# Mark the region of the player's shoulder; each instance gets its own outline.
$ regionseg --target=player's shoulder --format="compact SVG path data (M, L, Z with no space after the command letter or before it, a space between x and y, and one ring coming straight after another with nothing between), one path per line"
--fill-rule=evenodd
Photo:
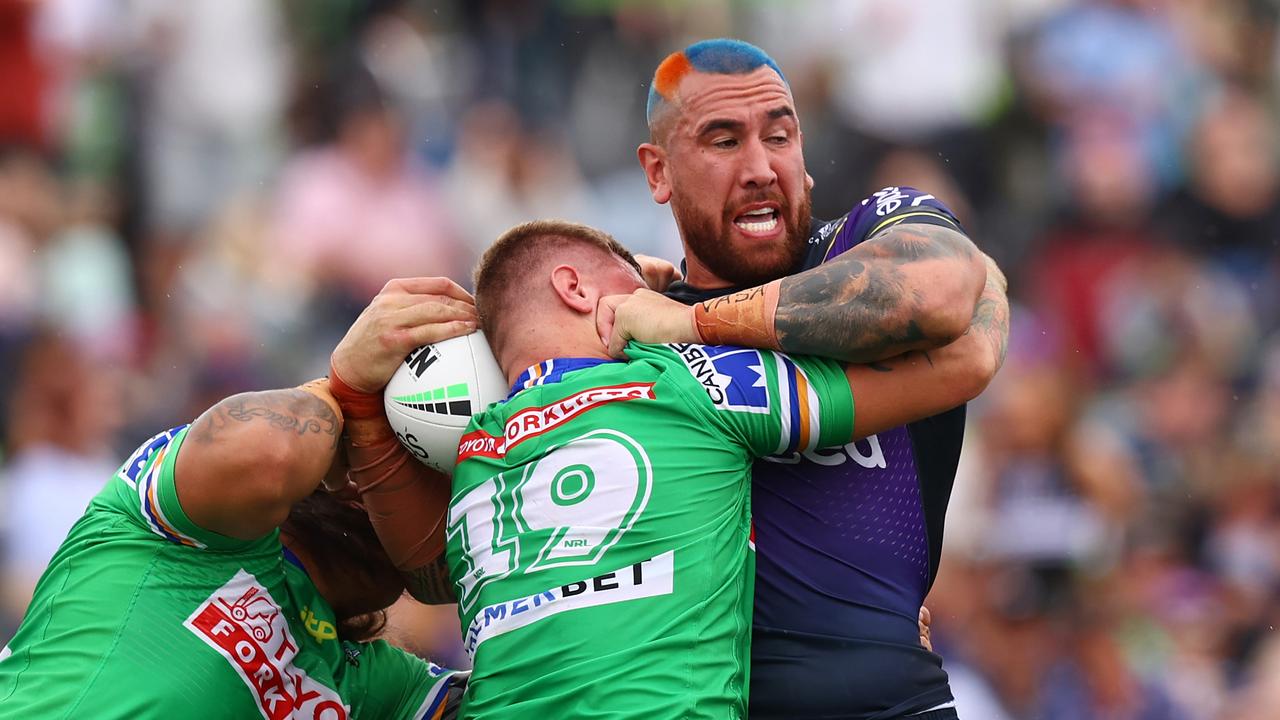
M632 358L642 358L661 368L667 381L680 388L685 396L700 405L708 400L713 409L752 412L767 412L770 408L766 369L771 353L746 347L689 343L670 343L659 345L633 344L627 348Z
M137 493L139 486L147 481L148 476L161 471L165 458L175 454L185 438L189 425L185 424L159 432L140 444L129 456L116 471L105 489L104 495L113 490L126 490L128 495Z
M941 225L963 232L963 228L952 210L943 202L932 194L909 186L890 186L877 191L853 206L848 212L834 220L815 222L809 240L811 265L827 260L895 225L905 223L923 223Z

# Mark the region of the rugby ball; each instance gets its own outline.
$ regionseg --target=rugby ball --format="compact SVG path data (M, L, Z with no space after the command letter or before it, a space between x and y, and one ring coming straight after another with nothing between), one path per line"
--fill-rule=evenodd
M472 416L492 403L505 399L510 388L481 331L471 334L420 347L408 355L384 390L384 405L387 418L400 441L418 461L447 474L451 474L456 461L459 441Z

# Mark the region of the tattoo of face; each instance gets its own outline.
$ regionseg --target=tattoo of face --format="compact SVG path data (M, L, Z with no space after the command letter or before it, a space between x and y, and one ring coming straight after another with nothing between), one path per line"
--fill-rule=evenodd
M455 595L445 555L441 554L436 560L412 571L404 571L403 574L409 594L419 601L430 604L444 604L456 602Z
M194 422L188 436L199 442L209 443L218 440L221 432L235 423L265 422L269 427L294 433L300 436L310 434L328 435L332 441L332 446L336 449L340 435L341 423L330 406L315 396L303 390L292 389L242 394L230 397L214 406Z

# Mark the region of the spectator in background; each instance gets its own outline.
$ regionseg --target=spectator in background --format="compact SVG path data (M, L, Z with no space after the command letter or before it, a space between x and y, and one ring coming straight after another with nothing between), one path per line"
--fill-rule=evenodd
M1190 175L1187 187L1172 196L1160 218L1160 228L1177 246L1226 269L1248 287L1249 301L1270 328L1280 320L1279 294L1273 283L1267 282L1280 241L1280 170L1277 166L1277 123L1259 99L1238 87L1228 86L1206 107L1193 130L1187 148Z
M1189 101L1203 77L1174 33L1165 5L1138 0L1082 0L1067 4L1062 11L1046 20L1033 39L1024 81L1031 100L1052 130L1069 129L1083 119L1101 112L1114 117L1134 131L1142 161L1154 172L1159 187L1167 187L1178 180L1181 144L1195 105ZM1059 153L1059 159L1070 157L1069 153Z
M127 359L134 351L137 338L133 273L126 247L114 229L114 199L107 188L89 179L71 184L66 193L67 224L39 252L38 278L41 288L40 304L43 321L66 332L68 337L91 348L100 357Z
M78 342L45 330L34 337L26 349L17 379L17 392L9 412L8 460L3 473L3 524L7 537L3 559L2 612L9 621L20 620L40 575L69 530L118 465L113 446L122 418L120 376L97 357L91 344Z
M984 204L991 182L991 142L983 127L999 102L1004 75L1002 43L995 40L1006 31L1004 12L991 0L950 0L944 3L889 3L876 0L811 0L800 4L805 12L797 12L794 4L769 6L763 3L752 25L768 39L765 46L779 48L777 60L789 71L788 79L803 86L817 76L823 86L817 99L832 110L838 146L818 149L818 156L834 158L833 163L814 163L810 170L815 178L815 209L820 210L829 203L843 209L858 196L835 197L832 192L847 191L849 177L858 178L862 187L876 159L887 145L908 145L927 148L943 157L977 204ZM802 110L810 133L819 143L826 130L816 132L810 121L818 113ZM906 180L894 180L887 185L910 185Z
M135 28L135 38L128 59L136 64L135 77L145 91L139 119L143 157L143 203L147 227L145 253L140 257L143 296L170 332L181 332L181 318L168 317L168 302L179 266L184 262L190 240L224 203L241 193L261 193L275 171L282 148L279 136L289 74L287 48L278 3L255 0L197 0L175 3L164 0L141 0L120 10L124 20Z
M454 237L455 222L431 174L414 162L407 144L401 115L366 71L356 71L339 88L336 135L330 143L299 153L285 165L275 199L268 256L269 269L293 276L286 280L314 292L327 293L327 301L341 310L332 323L341 330L390 277L409 275L463 276L462 268Z
M20 333L31 324L38 307L38 250L56 230L61 219L61 188L46 159L37 151L27 146L18 145L0 146L0 332L9 335Z
M461 122L457 153L447 176L449 205L463 222L461 229L470 261L476 259L505 230L524 221L545 217L572 219L584 218L591 210L587 189L573 156L553 132L538 133L530 129L513 107L501 100L494 99L480 102L467 110Z
M144 130L147 155L147 191L150 222L162 241L184 242L229 198L238 192L257 191L270 177L280 150L277 140L288 78L287 51L278 4L256 0L194 0L177 4L162 0L145 0L133 4L129 16L140 33L138 51L152 75Z
M47 97L48 70L36 49L32 32L40 8L38 4L23 0L0 0L0 88L4 88L4 102L0 102L0 138L40 146L46 138L45 114Z
M1155 193L1155 177L1136 130L1117 117L1100 112L1099 116L1078 123L1066 136L1061 168L1067 188L1065 207L1059 220L1047 229L1026 271L1033 306L1061 339L1062 362L1091 374L1102 372L1102 321L1113 279L1122 268L1144 261L1157 239L1148 224Z

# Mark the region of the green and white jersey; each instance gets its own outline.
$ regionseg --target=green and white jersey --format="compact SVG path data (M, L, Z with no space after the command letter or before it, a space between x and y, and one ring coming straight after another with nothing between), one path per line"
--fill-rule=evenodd
M335 615L302 568L285 558L277 531L255 541L237 540L201 529L183 511L174 482L174 463L187 432L183 426L149 440L121 467L70 532L40 580L24 620L0 659L0 718L268 718L434 718L453 675L383 642L347 643L337 639Z
M448 560L458 599L465 647L475 663L462 705L467 718L741 718L746 712L754 557L750 547L749 471L755 457L848 442L852 434L853 402L844 372L837 363L736 347L630 345L628 363L583 359L553 359L527 370L510 399L476 415L461 441L448 520Z

